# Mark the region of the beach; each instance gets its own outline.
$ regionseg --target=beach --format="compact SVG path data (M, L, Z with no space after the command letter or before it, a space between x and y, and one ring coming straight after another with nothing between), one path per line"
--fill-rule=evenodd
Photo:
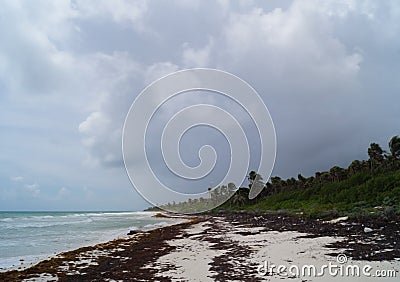
M308 219L273 213L225 212L186 218L186 222L147 231L137 231L128 236L100 244L62 253L23 270L16 270L0 273L0 281L279 281L290 278L290 281L375 281L380 274L379 281L396 281L400 275L400 252L399 243L400 231L398 219L383 219L361 218L357 221L344 218L326 221L315 219ZM328 265L337 270L329 272ZM310 270L311 265L316 268Z
M0 272L15 269L24 269L42 260L63 252L74 250L83 247L91 246L107 242L119 238L126 237L127 231L134 230L140 230L145 231L185 221L181 219L162 217L164 218L155 217L155 212L104 212L0 212Z

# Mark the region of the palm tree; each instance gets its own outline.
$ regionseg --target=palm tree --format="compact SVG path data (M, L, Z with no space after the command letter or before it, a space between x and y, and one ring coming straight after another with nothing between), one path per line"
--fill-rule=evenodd
M332 181L332 176L329 172L325 171L321 173L320 179L322 183L328 183Z
M363 167L362 168L362 164L359 160L355 160L349 165L348 170L349 174L352 175L353 175L361 171Z
M269 182L268 181L265 185L263 192L263 197L267 197L268 195L273 194L272 188L273 188L272 184Z
M315 183L315 178L316 177L312 176L308 178L307 177L304 183L303 188L307 188L311 186Z
M380 147L380 145L376 143L371 143L370 146L370 148L368 148L368 154L370 158L371 170L372 171L382 163L384 159L383 152L384 154L384 150Z
M239 189L233 196L231 199L231 203L236 206L241 206L245 203L246 199L246 198L243 194L239 192Z
M228 192L229 194L236 191L237 189L238 191L238 189L235 184L230 182L227 187L228 188Z
M322 173L318 171L318 172L315 173L315 181L318 183L322 182L321 181Z
M345 178L346 174L345 175L345 170L343 168L336 166L335 166L331 168L329 173L330 173L332 178L334 182L339 182Z
M394 159L400 159L400 138L399 136L395 136L393 137L392 137L389 143L389 147L391 155Z
M278 176L274 176L276 177L271 177L271 184L274 189L274 194L278 193L279 192L280 192L282 185L282 179Z
M296 180L294 177L292 177L288 179L287 178L286 183L288 187L293 189L296 188L297 181Z
M251 171L248 176L249 184L249 199L253 199L261 195L259 194L263 191L265 184L263 181L263 177L261 175L254 171Z
M302 183L304 183L306 179L303 175L302 177L302 174L299 173L298 176L298 180Z
M249 183L250 182L249 187L250 189L253 183L256 179L257 175L257 172L253 171L250 171L250 172L247 178L248 178Z

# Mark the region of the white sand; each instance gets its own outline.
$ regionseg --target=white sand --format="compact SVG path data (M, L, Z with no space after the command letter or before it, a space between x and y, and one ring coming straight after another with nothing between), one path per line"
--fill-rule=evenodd
M43 282L58 281L58 277L47 273L43 273L38 277L33 278L29 279L25 279L21 281L23 282Z
M185 232L190 235L170 241L169 244L176 247L175 251L159 258L156 262L148 267L159 269L158 276L170 277L171 281L214 281L211 277L217 273L210 272L210 265L215 257L227 253L228 250L219 250L211 249L212 244L203 239L209 237L232 241L251 250L249 258L245 260L245 267L250 275L266 281L280 281L288 279L293 282L310 281L399 281L400 273L400 260L380 262L352 261L349 257L347 262L341 264L337 262L336 257L328 256L327 253L340 253L340 250L328 249L323 246L343 239L338 237L298 238L307 234L296 232L261 231L264 228L247 228L235 227L223 221L216 221L222 228L223 232L212 232L207 222L192 225ZM321 266L330 264L343 268L344 275L348 266L357 267L361 270L360 277L340 275L340 271L336 276L330 275L328 269L325 269L325 274L316 278L315 274L301 275L302 267L309 265L314 265L317 273L321 273ZM362 274L363 267L372 266L368 271L372 275L381 270L397 271L396 277L368 277ZM270 271L272 265L278 266L282 265L293 272L277 272L276 267L271 275L261 275L267 264ZM290 275L296 271L296 265L300 271L298 276ZM237 234L237 232L250 232L255 234L245 235ZM236 263L244 263L233 257L232 261ZM169 267L171 270L163 271L163 267ZM207 228L207 234L203 233ZM258 269L262 272L259 275Z
M197 281L214 281L209 277L212 273L209 269L209 263L211 263L213 258L222 253L215 250L210 250L211 243L200 240L201 235L197 235L204 231L206 223L194 224L191 228L185 230L187 234L193 235L189 238L183 238L170 241L169 244L176 247L176 251L161 257L156 263L148 266L152 268L161 269L161 267L171 265L175 266L177 270L173 269L166 271L157 273L157 276L164 276L171 277L171 281L180 281L184 280Z

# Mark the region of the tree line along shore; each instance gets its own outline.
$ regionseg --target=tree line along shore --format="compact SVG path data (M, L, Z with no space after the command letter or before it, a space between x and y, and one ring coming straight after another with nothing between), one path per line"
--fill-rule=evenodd
M248 197L251 186L258 182L262 182L262 175L254 171L248 174L249 187L236 188L235 184L231 183L214 188L209 188L209 198L190 199L186 202L174 203L168 203L160 208L177 212L194 213L208 205L211 206L229 193L233 195L224 204L211 211L230 210L271 211L286 212L292 214L299 214L303 216L323 218L345 215L356 216L390 215L400 214L400 136L393 136L388 143L388 151L383 150L379 144L372 142L367 150L369 158L365 160L354 160L346 169L335 165L328 171L316 172L314 176L305 177L298 173L297 178L293 177L284 180L278 176L273 176L264 186L260 194L254 200ZM155 207L148 210L156 210L159 208Z

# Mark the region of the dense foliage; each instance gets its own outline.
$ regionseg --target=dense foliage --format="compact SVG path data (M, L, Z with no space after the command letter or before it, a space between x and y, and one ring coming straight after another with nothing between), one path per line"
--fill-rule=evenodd
M328 171L316 172L314 176L306 178L299 174L297 179L291 178L284 180L279 177L272 177L265 187L262 193L254 200L249 200L244 189L239 190L236 194L241 194L242 202L233 201L236 195L221 208L228 209L284 210L319 216L337 214L368 214L382 212L389 214L395 212L400 214L400 139L397 135L389 141L389 153L385 152L378 144L372 142L368 150L369 160L355 160L346 168L335 166ZM251 172L248 178L254 177L255 172Z
M298 174L297 178L293 177L285 180L277 176L273 177L266 183L262 192L254 199L250 200L248 196L249 190L255 179L262 178L254 170L249 173L249 188L243 187L238 189L232 184L209 190L211 196L207 199L195 199L188 202L168 204L168 210L173 207L175 211L191 209L194 213L198 207L208 204L218 199L219 195L232 192L232 188L236 191L232 197L217 209L282 210L312 216L328 216L345 214L360 215L370 214L383 212L388 214L395 213L400 213L400 138L396 135L389 141L389 152L385 152L378 143L372 143L368 149L369 160L355 160L346 168L335 166L328 171L316 172L315 176L307 177Z

